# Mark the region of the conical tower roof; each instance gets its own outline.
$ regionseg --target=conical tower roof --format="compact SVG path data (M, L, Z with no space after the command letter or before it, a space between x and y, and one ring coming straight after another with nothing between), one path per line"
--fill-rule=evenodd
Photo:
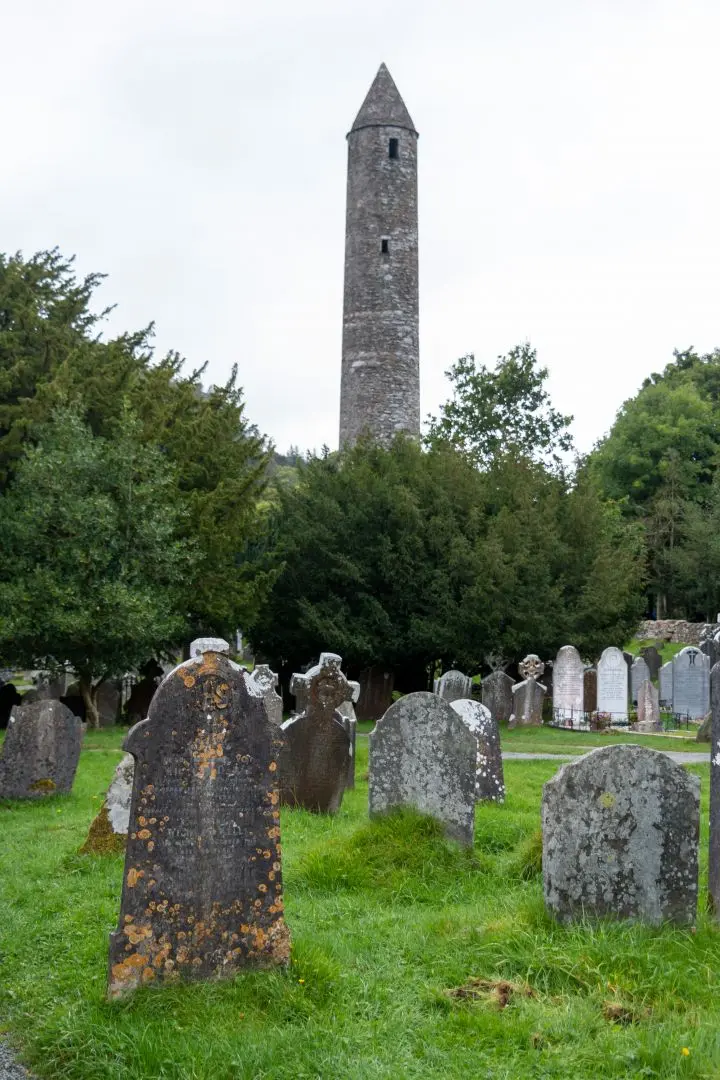
M413 122L402 98L385 64L382 63L351 128L351 132L369 126L393 126L406 129L416 133Z

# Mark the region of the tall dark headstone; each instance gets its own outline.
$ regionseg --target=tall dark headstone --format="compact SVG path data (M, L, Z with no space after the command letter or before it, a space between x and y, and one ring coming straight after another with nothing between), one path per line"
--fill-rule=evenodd
M305 705L304 711L284 723L281 729L286 742L281 761L281 791L284 805L301 807L316 812L335 813L340 807L352 763L350 737L343 717L338 711L338 706L352 698L353 689L341 670L341 658L334 653L322 653L319 664L303 675L293 674L291 685L292 694L303 686Z
M472 679L459 670L452 669L442 674L438 679L434 680L434 692L449 703L458 700L471 698L472 690Z
M584 693L584 702L585 712L589 714L597 711L597 689L598 681L597 670L594 668L586 668L583 675Z
M482 679L481 688L481 696L482 704L488 708L491 714L498 724L509 721L512 711L513 699L512 695L513 679L503 671L497 670Z
M289 957L289 932L283 919L278 780L278 757L282 740L278 728L269 721L261 693L244 671L224 655L207 651L179 665L163 680L151 704L148 717L130 730L124 747L136 758L119 925L110 938L109 998L122 997L140 985L188 979L231 977L244 968L287 964Z
M641 648L640 652L648 667L651 679L654 680L658 678L662 662L662 658L660 653L654 645Z
M15 799L35 799L54 794L65 794L71 791L79 760L83 731L81 722L66 706L57 700L44 699L14 708L11 714L0 758L0 798Z
M720 662L712 668L710 680L711 694L711 716L710 791L710 819L708 872L709 908L715 919L720 921Z
M373 666L362 671L360 675L360 692L356 705L356 710L357 719L361 721L376 721L385 713L392 703L394 686L394 673L381 666Z

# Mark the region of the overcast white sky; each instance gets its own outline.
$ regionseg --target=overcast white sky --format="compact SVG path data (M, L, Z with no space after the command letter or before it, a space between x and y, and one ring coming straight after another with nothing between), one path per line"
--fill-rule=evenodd
M422 413L435 410L448 393L443 371L469 350L487 362L528 338L549 370L555 406L575 415L574 434L583 451L608 429L620 404L678 348L720 346L720 149L718 140L720 11L718 0L404 0L277 0L271 5L232 0L0 0L0 58L3 78L0 189L0 250L31 252L57 245L85 271L107 272L101 300L118 305L109 327L114 333L156 320L158 350L177 349L193 364L208 360L211 381L221 381L237 361L251 418L279 447L336 447L338 426L347 132L381 61L386 61L420 133L419 156Z

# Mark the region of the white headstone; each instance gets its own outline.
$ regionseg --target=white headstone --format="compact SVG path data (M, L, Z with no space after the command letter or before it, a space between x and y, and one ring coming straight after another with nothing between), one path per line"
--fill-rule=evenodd
M597 711L601 713L610 714L613 720L620 720L627 719L628 711L628 668L622 651L614 646L604 649L597 666Z
M581 719L584 712L584 665L577 648L568 644L558 651L553 668L553 711L556 719Z

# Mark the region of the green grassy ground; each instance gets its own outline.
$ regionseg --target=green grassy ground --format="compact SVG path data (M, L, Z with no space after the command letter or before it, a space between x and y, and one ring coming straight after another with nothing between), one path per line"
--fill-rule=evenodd
M633 638L629 643L624 646L625 651L631 652L634 656L640 655L641 649L652 645L656 646L662 658L662 662L665 663L669 661L687 645L682 643L674 643L664 642L659 639L643 639Z
M282 814L286 909L293 936L293 961L288 971L250 973L230 982L141 991L126 1004L104 1002L108 934L117 921L122 857L76 855L119 757L119 732L88 735L73 794L33 804L0 804L0 1015L3 1029L39 1077L72 1080L266 1080L491 1077L495 1080L542 1078L717 1077L720 1058L720 933L701 912L696 929L659 929L608 923L560 928L547 918L542 902L537 839L541 788L557 767L554 762L511 762L506 765L508 798L504 807L478 807L475 851L469 854L444 841L430 822L410 816L368 824L366 783L361 781L333 820L291 810ZM518 988L502 1010L490 994L456 998L446 993L474 979L507 980ZM359 775L367 769L367 739L359 740ZM707 766L701 766L704 810L707 816Z

